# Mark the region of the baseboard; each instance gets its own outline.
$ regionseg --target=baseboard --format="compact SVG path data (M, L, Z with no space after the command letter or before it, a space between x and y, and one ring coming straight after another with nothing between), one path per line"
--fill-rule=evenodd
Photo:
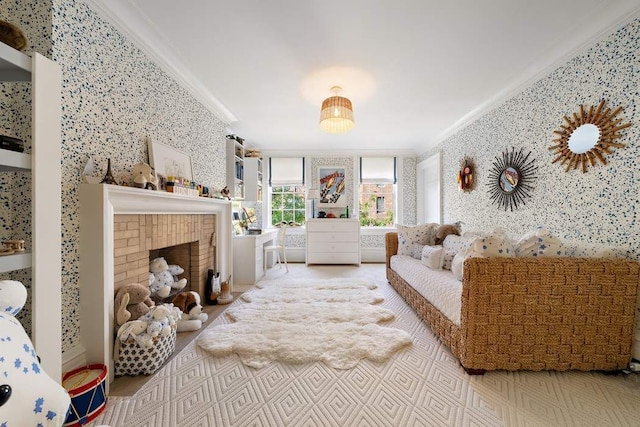
M382 263L386 262L385 248L361 248L361 261L369 263Z
M68 372L74 369L88 365L87 364L86 355L86 351L83 346L78 345L63 353L62 358L62 369L63 373Z

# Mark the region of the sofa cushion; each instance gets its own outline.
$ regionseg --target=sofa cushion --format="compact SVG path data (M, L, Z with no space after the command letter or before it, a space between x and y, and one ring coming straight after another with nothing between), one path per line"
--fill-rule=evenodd
M456 325L460 325L461 313L462 287L462 283L456 279L450 271L430 269L419 261L409 256L399 255L393 255L390 260L390 266L397 273L412 287L421 295L425 298L444 315Z
M444 251L442 246L433 246L425 245L422 250L421 257L421 262L426 266L432 269L442 269L443 263L443 259Z
M435 234L438 224L433 223L409 226L398 225L396 226L398 234L398 254L412 256L417 245L434 245L435 241Z
M498 229L484 234L474 239L471 248L471 252L467 255L471 256L482 257L515 257L515 252L513 246L510 240L503 231Z
M537 257L541 256L552 257L562 256L564 253L562 249L562 242L558 238L554 236L547 230L541 227L524 235L516 242L515 246L516 256L521 257Z
M444 253L443 258L443 269L447 270L451 270L451 264L455 255L459 252L467 249L471 244L477 236L473 235L466 235L462 236L452 235L448 235L443 242L443 249Z

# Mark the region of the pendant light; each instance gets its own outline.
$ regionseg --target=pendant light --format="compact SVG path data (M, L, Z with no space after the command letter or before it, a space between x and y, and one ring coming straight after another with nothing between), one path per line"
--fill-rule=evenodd
M324 100L322 104L320 122L320 128L324 131L329 133L338 134L347 132L353 129L354 125L353 112L351 101L345 97L337 96L342 90L340 86L335 86L330 89L335 95Z

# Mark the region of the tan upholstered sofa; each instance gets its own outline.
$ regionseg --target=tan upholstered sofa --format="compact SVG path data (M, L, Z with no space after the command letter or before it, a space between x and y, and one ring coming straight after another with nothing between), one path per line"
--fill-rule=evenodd
M464 262L459 324L454 323L392 268L392 258L398 253L398 236L395 231L385 235L387 276L389 282L416 312L450 349L469 374L481 374L488 370L605 370L610 371L628 367L631 358L632 342L635 329L636 300L640 281L640 263L621 259L587 258L468 258ZM439 284L425 283L426 288ZM428 275L417 275L428 281Z

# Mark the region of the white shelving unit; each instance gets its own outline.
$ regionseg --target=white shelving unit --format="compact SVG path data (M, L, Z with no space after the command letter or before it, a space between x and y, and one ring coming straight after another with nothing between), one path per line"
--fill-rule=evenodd
M0 42L0 82L31 82L32 110L32 126L31 131L32 155L0 149L0 172L23 172L32 174L31 202L32 210L31 251L23 253L0 257L0 272L6 273L31 267L32 283L32 341L41 360L43 369L53 378L61 381L62 372L61 263L61 69L56 63L37 53L30 57Z
M261 201L263 193L263 159L252 157L244 157L244 191L245 201Z
M227 139L227 165L226 178L227 186L230 192L230 197L236 200L240 200L244 199L244 145L235 139Z

